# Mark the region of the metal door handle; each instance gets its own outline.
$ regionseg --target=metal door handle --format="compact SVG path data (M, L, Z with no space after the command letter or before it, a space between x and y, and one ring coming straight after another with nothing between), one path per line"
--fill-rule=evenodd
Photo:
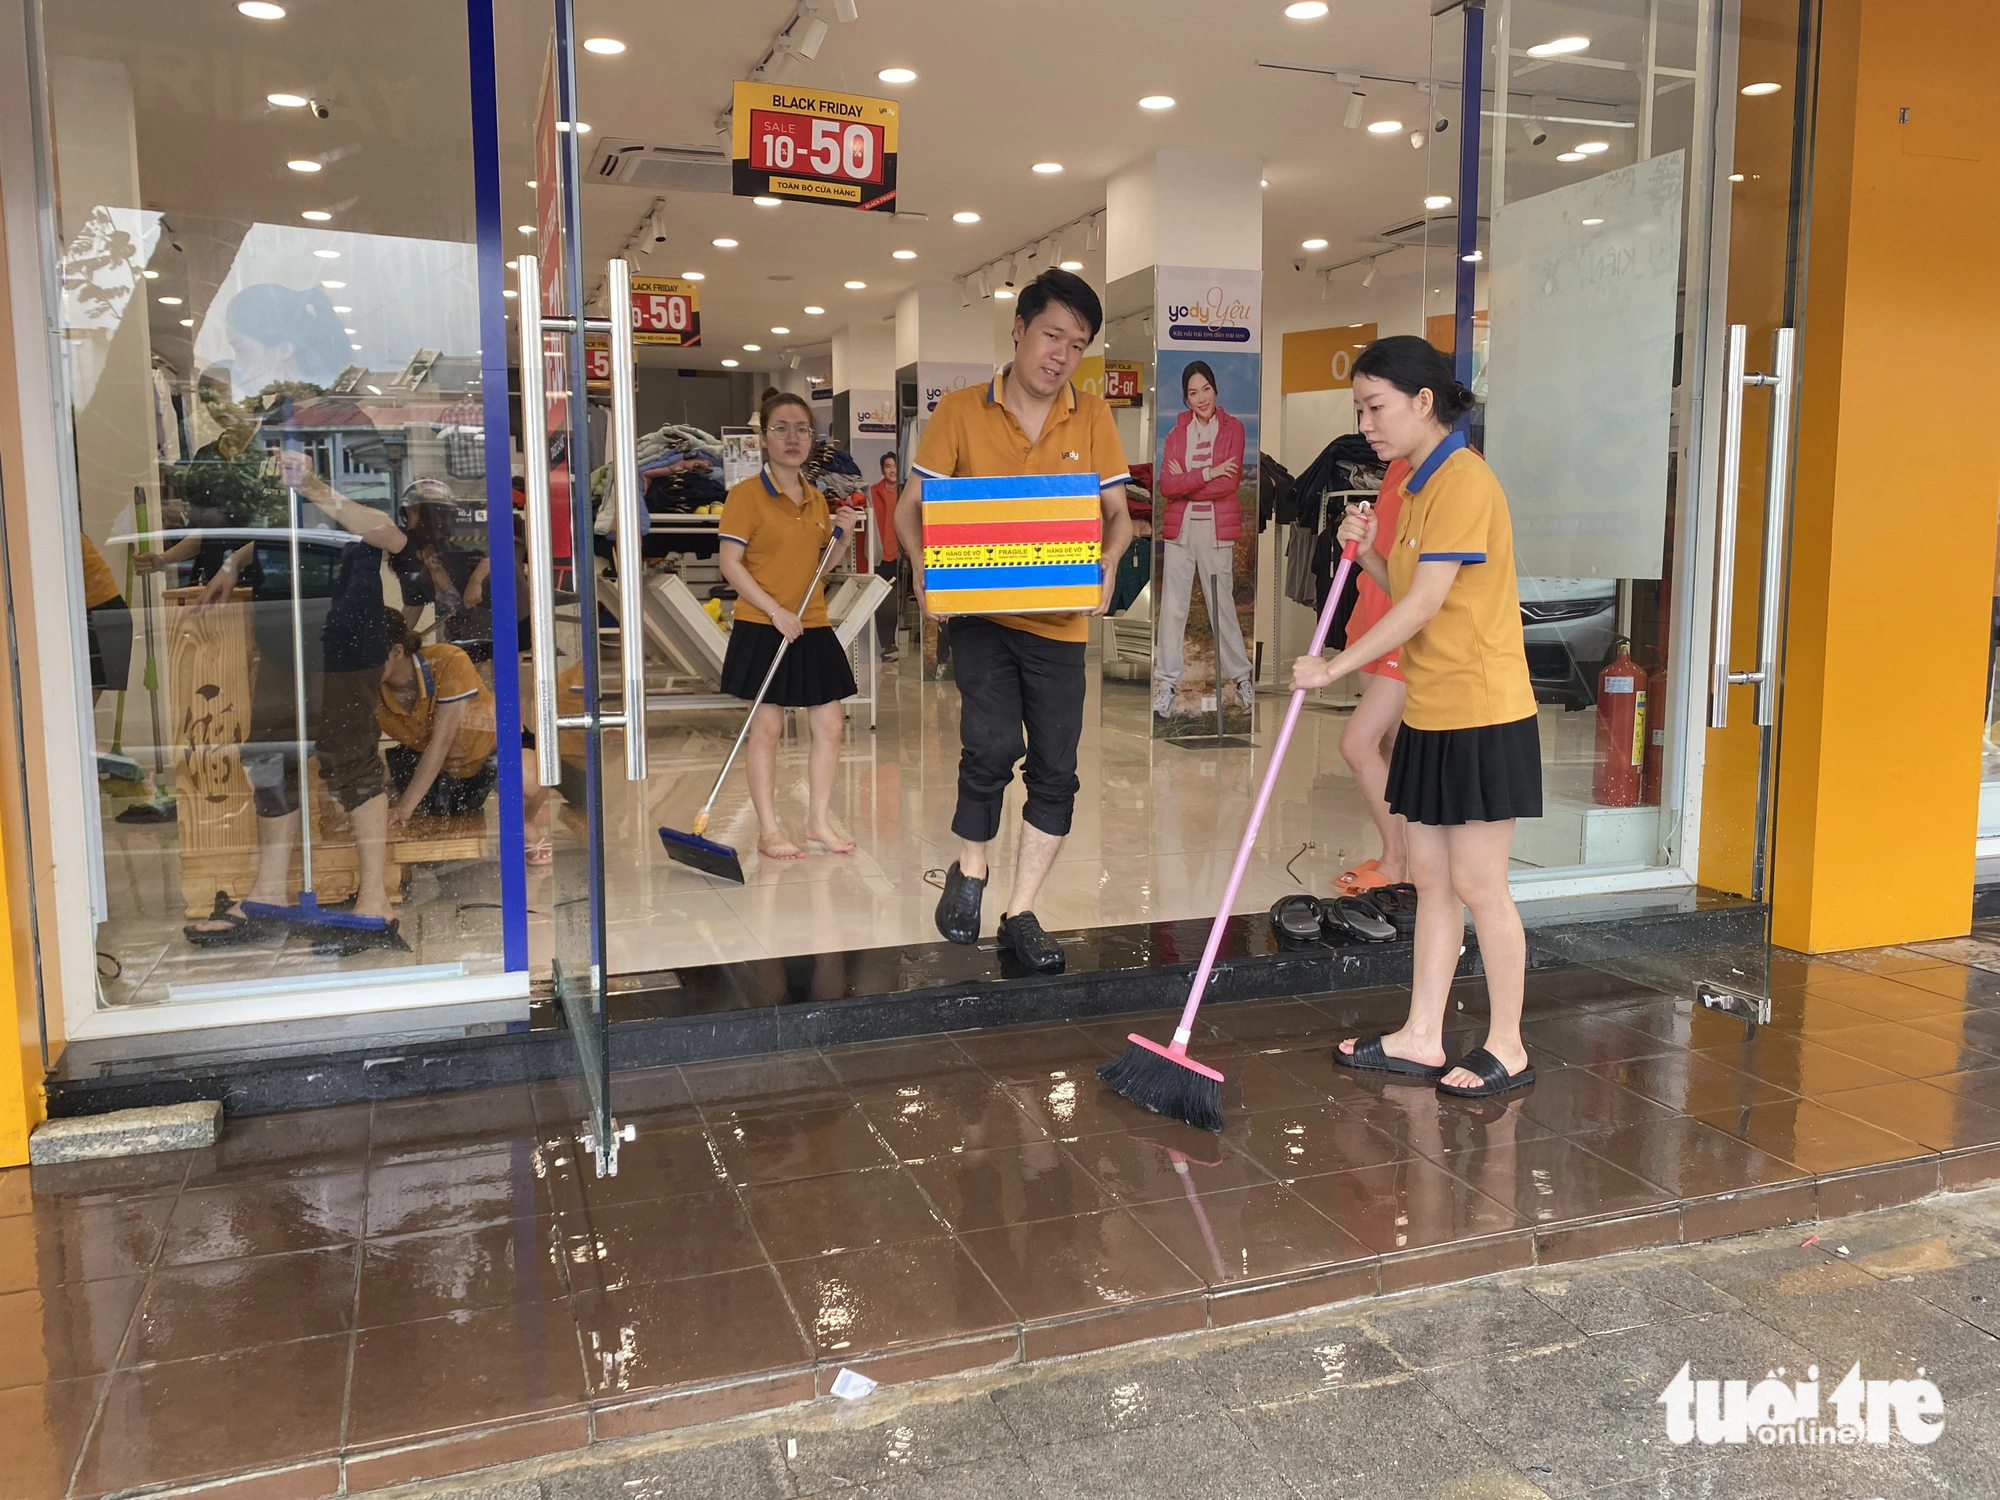
M1759 727L1774 724L1778 678L1777 665L1791 473L1791 433L1796 385L1796 329L1782 326L1773 332L1772 376L1768 380L1773 392L1767 453L1765 544L1760 590L1759 655L1755 716Z
M644 780L648 776L642 582L644 563L641 530L644 520L637 477L636 382L629 262L615 258L608 263L610 297L609 338L612 396L611 421L616 560L619 574L622 711L626 752L626 776L629 781Z
M1710 728L1723 730L1728 724L1728 696L1731 685L1758 685L1758 723L1765 725L1775 683L1776 573L1782 565L1782 531L1774 549L1770 507L1783 504L1786 479L1767 476L1765 575L1761 581L1759 670L1739 673L1730 669L1745 389L1752 387L1781 387L1780 398L1772 409L1771 450L1774 467L1785 450L1790 408L1789 360L1780 377L1747 372L1747 325L1729 325L1723 375L1724 408L1718 501ZM1788 340L1791 329L1779 333Z
M543 325L538 257L524 253L518 260L518 301L520 312L520 353L527 559L534 730L539 781L544 788L560 785L561 771L558 738L552 533Z

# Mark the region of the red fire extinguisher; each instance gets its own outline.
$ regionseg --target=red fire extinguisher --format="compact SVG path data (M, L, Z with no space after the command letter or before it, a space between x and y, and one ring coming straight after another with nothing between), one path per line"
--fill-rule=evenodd
M1637 805L1641 794L1646 737L1647 678L1629 656L1629 642L1615 641L1615 655L1598 678L1596 753L1593 781L1593 801L1601 806L1628 807Z
M1664 660L1650 673L1641 800L1644 806L1657 806L1661 803L1663 770L1666 730L1661 706L1667 699L1666 665Z

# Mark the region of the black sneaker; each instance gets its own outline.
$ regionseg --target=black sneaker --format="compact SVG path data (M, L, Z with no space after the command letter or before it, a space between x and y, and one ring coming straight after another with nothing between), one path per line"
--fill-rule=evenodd
M947 872L943 892L935 910L935 923L942 936L955 944L970 945L977 941L980 922L985 879L969 877L963 873L958 862L954 861Z
M998 944L1004 950L1010 950L1022 965L1035 972L1058 973L1065 969L1065 957L1059 945L1042 928L1034 914L1030 911L1003 917L998 928Z

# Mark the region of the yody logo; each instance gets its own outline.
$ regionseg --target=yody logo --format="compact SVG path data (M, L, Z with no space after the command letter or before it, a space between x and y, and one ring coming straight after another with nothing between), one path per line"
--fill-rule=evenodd
M1890 1442L1892 1431L1908 1443L1929 1444L1941 1435L1945 1405L1939 1388L1918 1369L1916 1380L1864 1380L1857 1362L1830 1392L1832 1419L1823 1418L1818 1366L1808 1367L1806 1380L1786 1385L1781 1368L1753 1386L1742 1380L1693 1380L1687 1362L1655 1401L1666 1408L1667 1438L1676 1445L1758 1442L1762 1444L1837 1445Z

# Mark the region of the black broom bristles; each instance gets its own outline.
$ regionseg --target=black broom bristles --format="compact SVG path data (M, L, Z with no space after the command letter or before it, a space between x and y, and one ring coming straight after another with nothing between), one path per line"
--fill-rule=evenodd
M1129 1043L1124 1053L1098 1067L1097 1076L1122 1097L1146 1109L1200 1129L1219 1132L1225 1124L1220 1107L1220 1083L1148 1048Z

